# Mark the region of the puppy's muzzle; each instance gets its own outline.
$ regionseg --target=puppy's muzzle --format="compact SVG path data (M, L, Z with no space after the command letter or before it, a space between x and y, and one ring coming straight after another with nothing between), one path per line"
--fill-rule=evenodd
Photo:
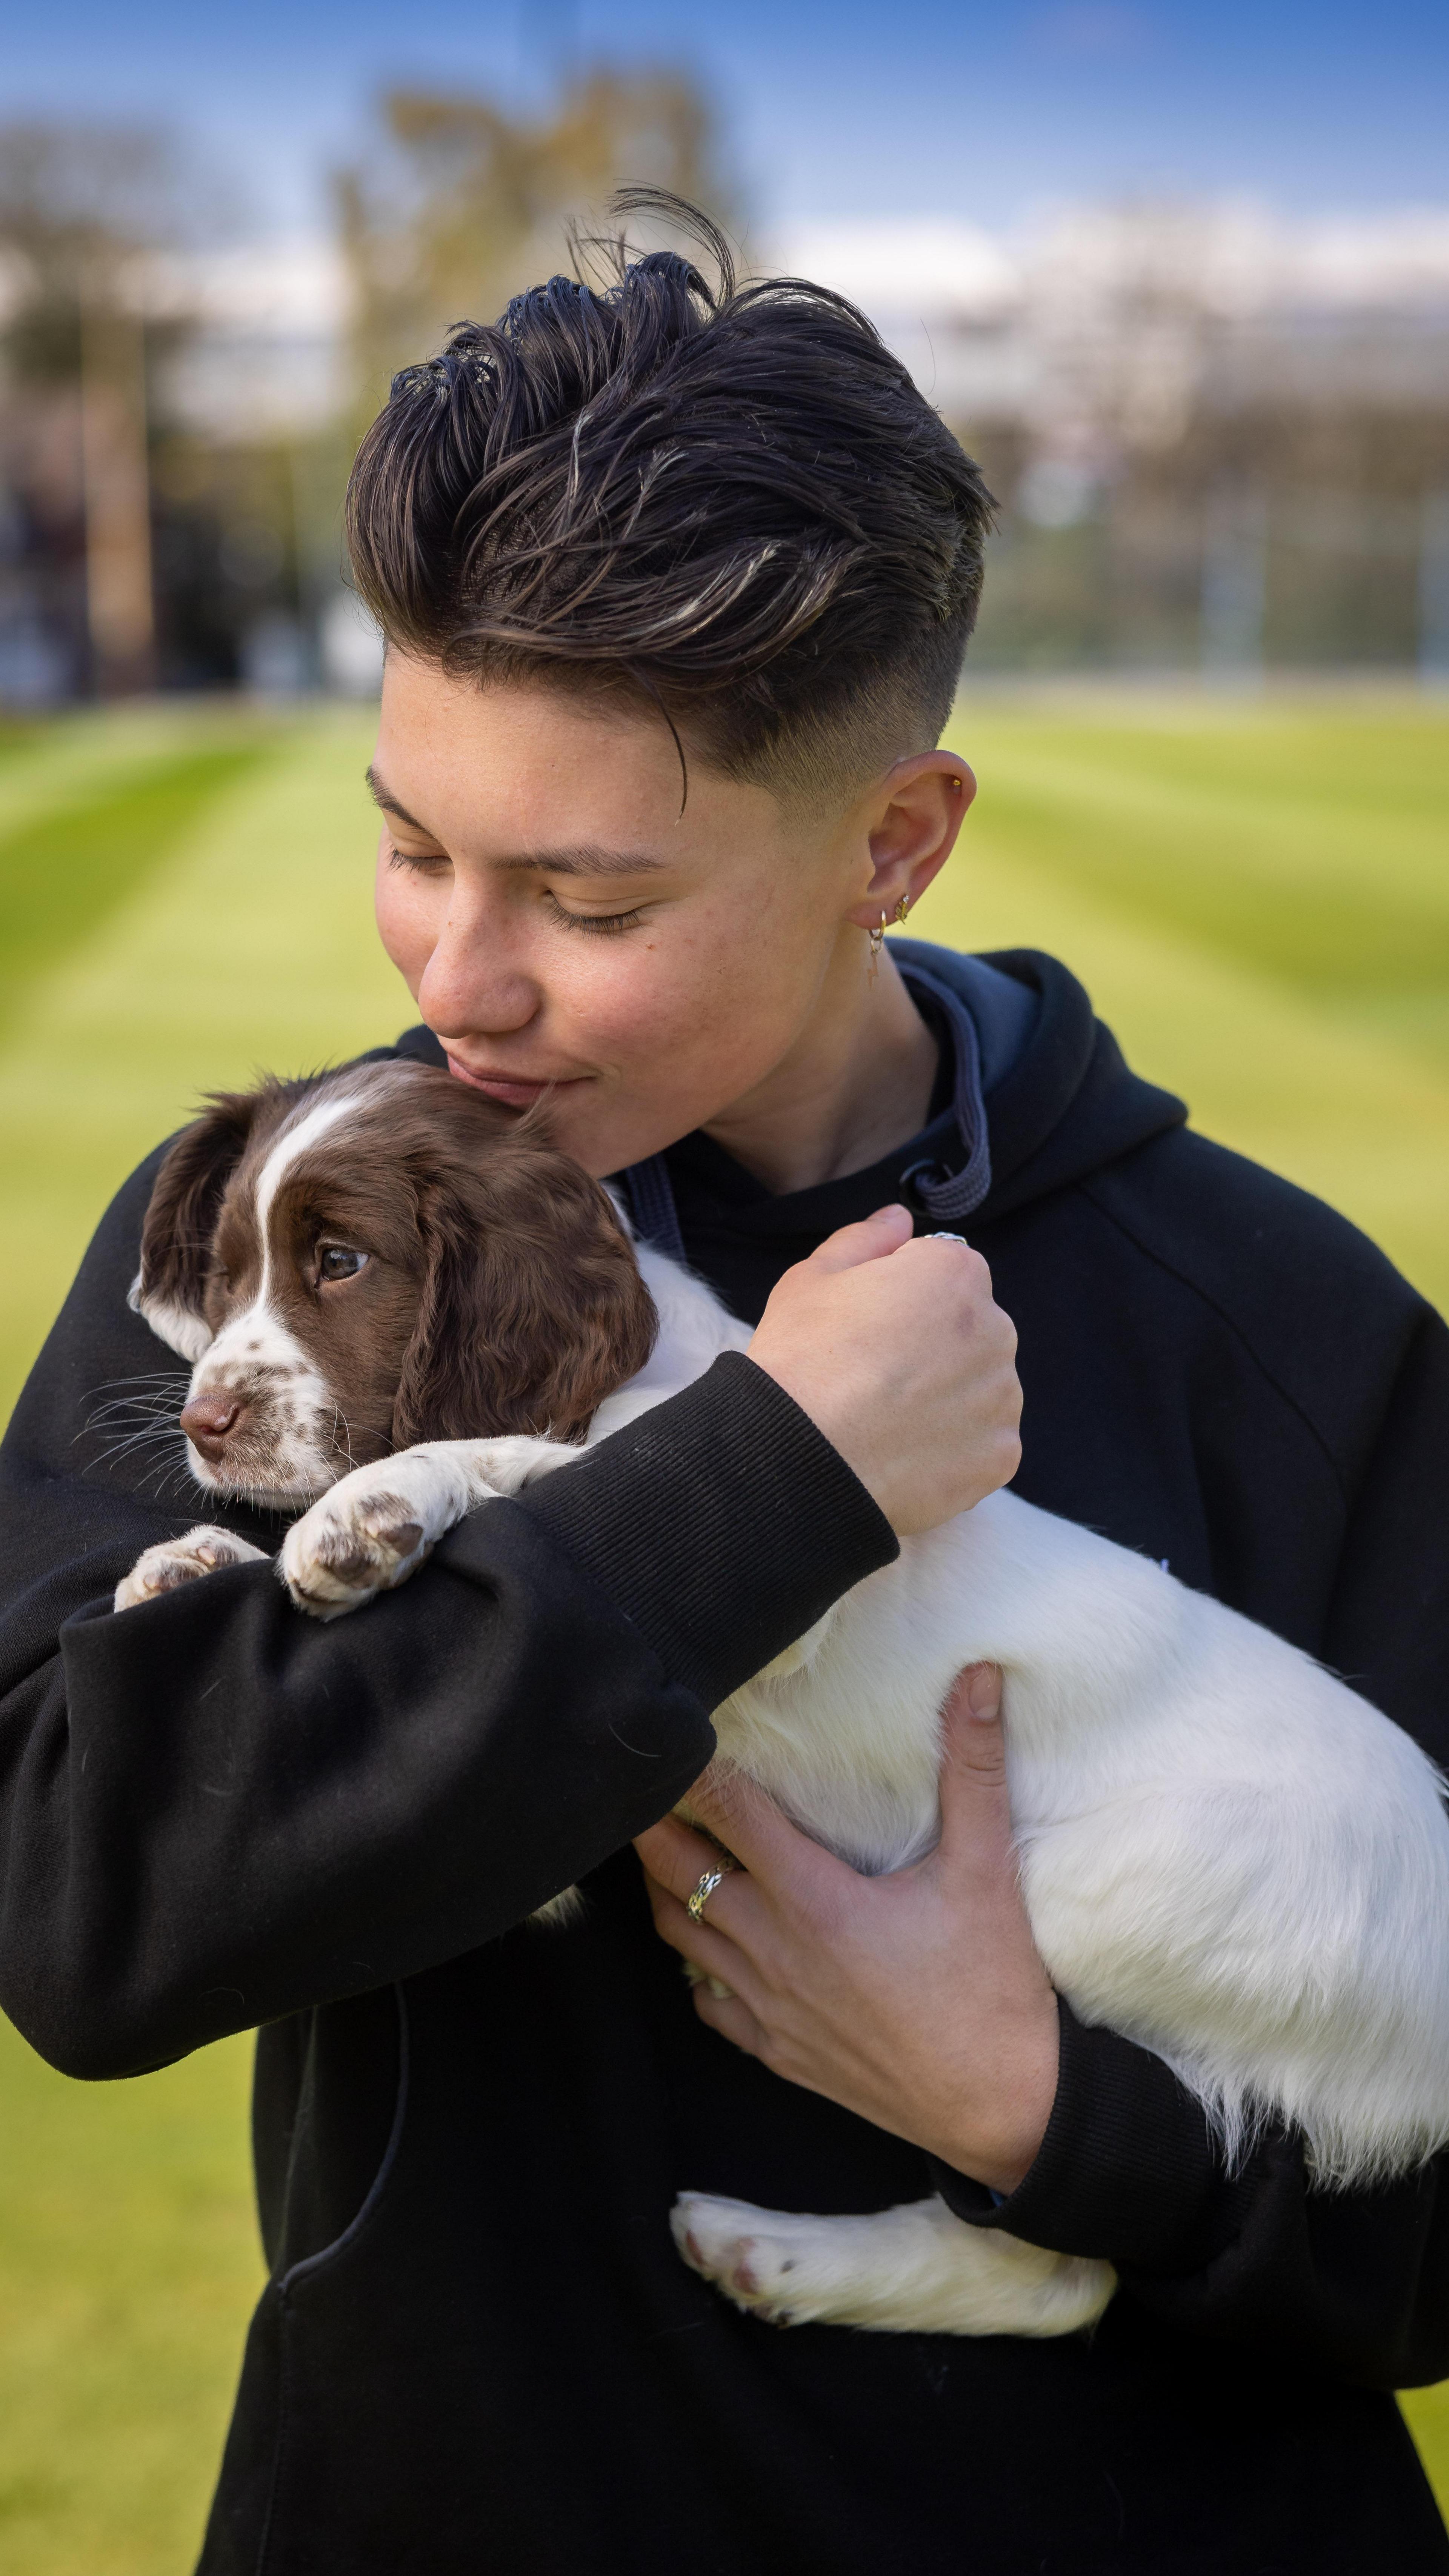
M231 1391L218 1389L212 1392L198 1392L190 1398L180 1415L180 1426L198 1453L209 1465L220 1466L224 1461L229 1440L249 1416L250 1407L241 1396Z

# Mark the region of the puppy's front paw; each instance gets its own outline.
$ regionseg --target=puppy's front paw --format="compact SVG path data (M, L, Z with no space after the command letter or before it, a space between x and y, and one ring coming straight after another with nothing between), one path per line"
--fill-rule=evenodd
M350 1476L312 1506L287 1534L278 1565L294 1605L326 1621L365 1605L377 1592L400 1584L423 1562L433 1544L411 1501L384 1486L356 1485Z
M117 1612L140 1606L184 1585L225 1568L250 1561L262 1561L265 1553L226 1530L210 1525L198 1525L179 1539L158 1544L145 1551L117 1587L113 1605Z

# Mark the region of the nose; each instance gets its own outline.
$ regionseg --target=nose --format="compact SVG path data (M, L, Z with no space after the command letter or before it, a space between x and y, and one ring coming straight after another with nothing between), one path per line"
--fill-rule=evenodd
M498 1038L527 1028L539 1011L539 987L521 957L511 963L505 953L507 925L497 920L496 907L470 900L470 889L458 887L418 987L418 1007L425 1012L428 1025L445 1038L481 1035Z
M191 1398L181 1412L180 1425L204 1458L213 1463L220 1456L227 1438L246 1411L244 1402L234 1394L219 1391L210 1394L201 1392Z

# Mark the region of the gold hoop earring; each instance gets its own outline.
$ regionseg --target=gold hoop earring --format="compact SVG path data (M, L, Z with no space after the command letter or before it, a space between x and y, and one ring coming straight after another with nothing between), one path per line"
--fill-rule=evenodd
M868 981L873 986L877 978L887 923L887 915L883 909L880 914L879 925L868 932L869 956Z

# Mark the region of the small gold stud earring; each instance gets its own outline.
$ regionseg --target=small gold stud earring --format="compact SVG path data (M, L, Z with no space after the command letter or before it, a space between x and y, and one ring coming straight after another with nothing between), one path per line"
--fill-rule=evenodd
M908 894L902 894L897 905L894 918L898 925L904 925L908 916L911 898Z

